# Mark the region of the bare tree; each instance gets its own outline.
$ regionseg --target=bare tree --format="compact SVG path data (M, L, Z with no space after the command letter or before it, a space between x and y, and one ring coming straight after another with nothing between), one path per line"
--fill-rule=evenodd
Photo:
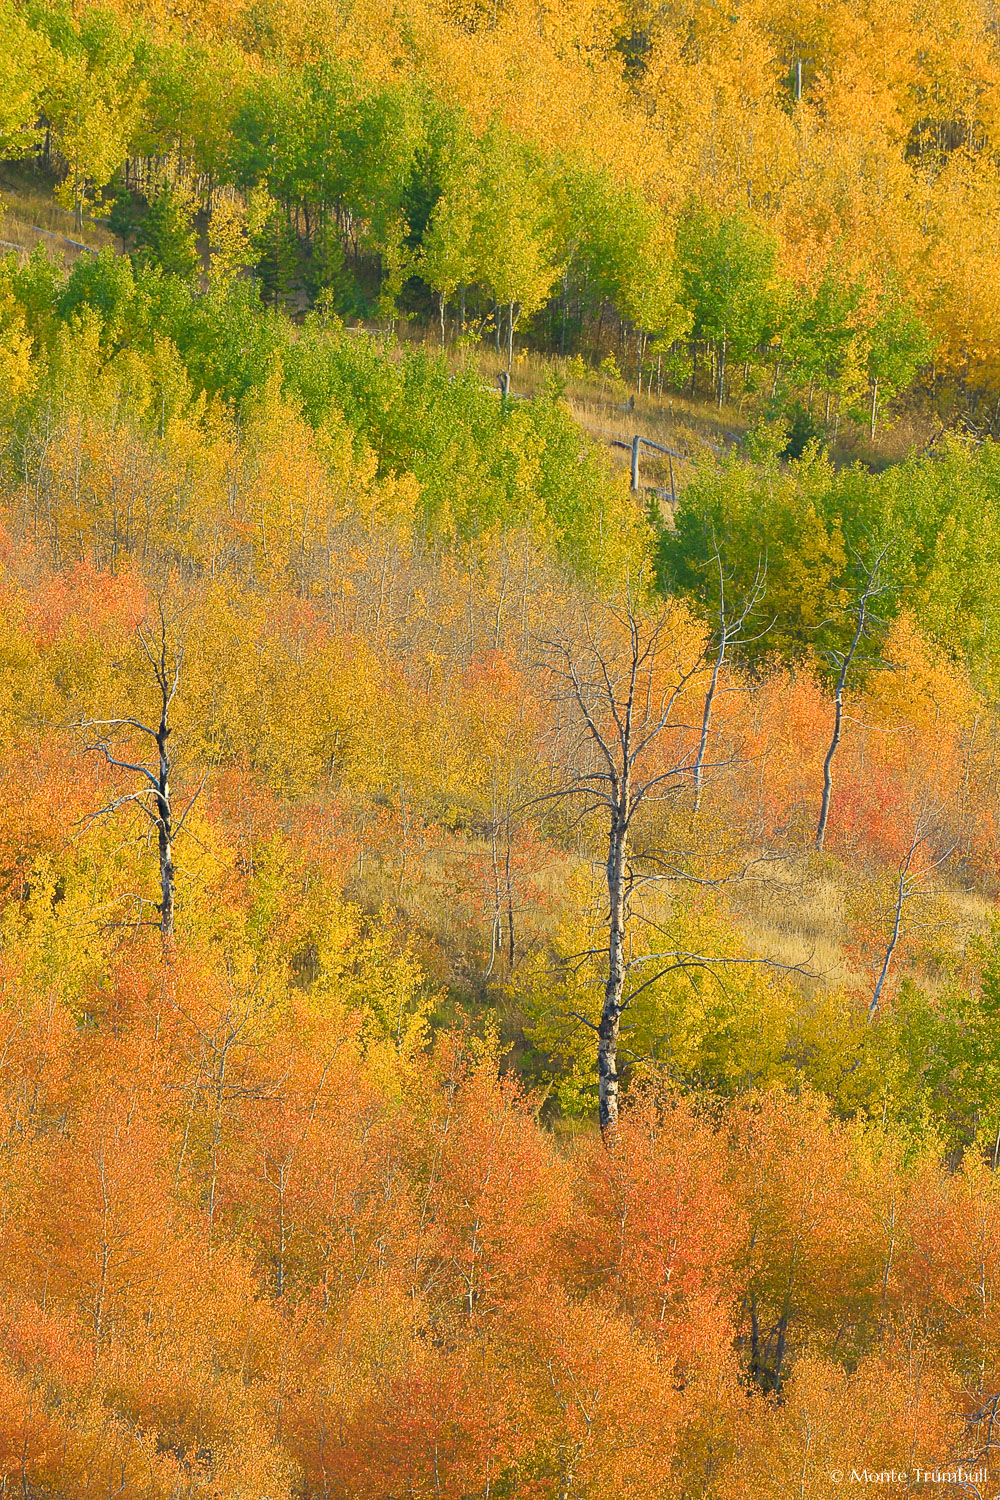
M563 708L555 732L562 742L556 773L563 783L547 797L576 799L581 806L578 820L599 814L607 829L607 852L602 875L607 897L606 944L571 956L571 963L581 965L598 958L604 967L603 1000L598 1023L573 1012L571 1018L596 1032L599 1122L606 1144L614 1146L619 1112L618 1054L623 1013L637 997L670 973L702 971L719 980L719 970L738 965L758 966L818 977L801 964L789 964L767 957L711 955L678 949L654 951L664 929L659 912L641 899L661 883L687 882L716 887L747 879L752 869L775 858L768 851L745 852L728 873L702 876L691 866L690 852L670 847L648 816L638 821L655 803L678 797L691 780L696 762L702 771L735 763L732 757L710 764L702 751L703 711L695 713L701 724L687 722L683 710L692 697L693 682L710 667L703 647L677 650L671 606L649 600L642 575L625 585L614 602L597 607L572 635L564 634L545 643L557 703ZM652 948L632 941L635 926L654 937Z
M201 788L194 793L179 820L175 818L171 786L170 711L179 687L184 656L183 643L171 649L168 640L168 622L160 602L158 640L140 625L137 629L138 638L154 679L159 703L159 715L150 725L132 716L81 723L80 729L102 731L85 751L101 753L109 765L140 778L140 785L115 797L89 817L88 822L110 815L125 806L134 805L148 818L157 836L160 895L158 924L165 946L173 942L176 898L174 843ZM114 738L127 729L151 739L154 748L152 765L125 760L112 752Z
M864 569L857 597L852 607L855 617L855 627L850 641L845 648L831 648L825 653L832 664L839 669L834 692L835 713L831 741L824 760L821 805L814 848L820 853L823 849L829 816L833 781L832 772L833 762L842 736L844 713L844 696L849 674L869 630L876 621L872 609L873 602L881 591L880 570L888 549L886 544L872 564Z
M720 550L716 543L715 552L719 586L718 628L715 634L715 648L709 680L705 695L699 744L693 768L694 800L695 812L699 809L702 795L703 773L715 699L721 674L729 648L741 640L749 617L763 596L766 586L766 571L763 559L759 563L754 580L742 601L733 606L727 601L725 573Z
M920 851L933 841L936 831L936 820L933 812L924 806L917 818L910 844L899 866L894 903L891 912L891 927L881 966L868 1008L869 1017L873 1016L878 1008L896 949L903 931L905 909L912 899L926 888L936 871L952 854L956 846L954 842L931 858L925 860L919 859Z
M703 666L703 653L680 667L672 658L670 613L666 608L648 615L643 607L644 579L625 586L619 601L602 610L606 631L597 636L589 619L584 621L581 641L562 637L546 643L559 700L569 708L568 731L574 735L569 781L556 795L581 796L585 813L599 811L607 818L608 844L605 872L608 903L607 947L601 951L608 960L599 1025L578 1016L598 1034L597 1060L600 1127L607 1141L615 1137L619 1108L618 1048L622 1013L632 997L625 992L631 964L626 942L633 897L639 885L652 876L634 863L630 842L636 816L644 805L683 787L694 760L691 726L680 721L677 712L686 688ZM674 758L658 756L663 740L674 736ZM673 960L678 955L643 955Z

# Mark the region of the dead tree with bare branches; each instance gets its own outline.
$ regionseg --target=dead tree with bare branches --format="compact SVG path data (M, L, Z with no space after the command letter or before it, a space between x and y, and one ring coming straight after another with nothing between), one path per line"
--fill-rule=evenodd
M560 637L545 643L557 699L568 709L566 727L572 736L569 780L555 795L578 796L584 801L584 813L600 811L607 820L608 840L605 874L608 905L604 998L599 1023L586 1022L597 1034L599 1121L605 1140L614 1139L619 1113L618 1047L622 1014L631 999L625 989L631 964L627 950L627 932L633 898L640 883L652 877L633 857L631 837L636 816L646 804L680 789L691 775L696 753L690 725L682 722L679 713L685 690L704 665L702 651L684 665L673 660L670 610L648 611L644 579L626 585L617 601L600 609L600 633L587 618L578 638ZM660 753L673 736L674 756Z
M955 850L956 844L952 842L943 847L933 847L940 837L935 811L925 806L918 815L910 843L899 865L893 904L890 911L890 926L885 950L868 1009L869 1018L874 1017L879 1005L897 947L903 933L906 908L930 883L940 866L944 864Z
M883 590L880 574L888 549L886 544L871 565L863 566L856 598L850 607L854 617L854 628L849 641L841 648L831 647L824 653L837 673L834 689L834 724L823 766L823 785L815 845L817 853L823 850L830 810L833 781L833 764L843 733L845 691L851 670L860 664L860 654L873 628L881 624L874 613L874 602Z
M572 1012L572 1019L596 1032L599 1122L606 1144L614 1146L619 1112L619 1043L623 1014L636 997L670 973L700 971L714 974L731 965L757 965L806 974L805 967L754 956L715 956L683 950L637 951L631 935L635 925L662 936L664 927L642 903L642 894L658 884L684 882L716 886L748 878L751 869L774 858L767 850L749 854L724 876L700 877L686 853L665 845L649 818L637 821L655 803L678 798L693 780L696 765L700 774L733 764L733 757L707 761L704 709L696 691L696 681L707 673L717 686L721 664L709 645L675 637L681 618L671 605L650 595L642 576L627 583L611 603L595 604L576 629L544 642L556 702L562 783L547 797L577 799L581 819L599 815L608 831L603 873L607 898L606 945L573 956L574 963L602 960L604 996L598 1022ZM694 707L692 723L684 710Z
M84 748L87 753L100 753L111 767L139 778L139 785L116 796L88 817L88 823L110 815L126 806L135 806L145 815L156 834L160 893L157 922L166 948L173 944L176 898L175 842L201 789L196 790L180 818L175 816L171 779L171 709L179 689L184 656L183 642L170 646L170 628L161 603L156 634L138 626L137 636L155 683L158 713L150 724L130 715L104 720L85 721L78 726L83 731L99 731L98 737ZM152 740L152 764L124 759L112 749L117 739L129 731Z
M693 768L694 806L697 812L701 802L704 769L714 706L722 671L728 654L735 645L753 643L766 633L766 629L746 639L745 632L748 622L764 595L766 588L766 562L761 558L754 579L742 600L731 600L727 594L727 580L720 549L715 543L715 560L718 576L718 624L714 631L712 658L708 684L705 693L700 738Z

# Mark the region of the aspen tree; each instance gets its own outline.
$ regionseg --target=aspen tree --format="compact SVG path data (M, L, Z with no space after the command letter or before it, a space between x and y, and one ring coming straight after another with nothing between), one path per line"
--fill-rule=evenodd
M864 568L855 602L850 608L856 620L850 640L840 647L830 647L825 654L837 672L834 688L834 721L830 742L823 764L823 783L815 846L817 852L822 852L828 823L833 782L833 763L842 737L844 717L844 697L849 675L874 627L881 623L874 617L873 604L883 589L880 579L880 570L889 548L886 544L872 564Z
M157 907L158 924L166 951L172 947L175 923L176 881L174 842L182 830L198 792L193 795L181 816L177 818L170 780L172 767L170 739L173 732L169 714L180 685L184 653L183 644L170 645L167 616L160 601L158 637L137 626L138 639L153 678L159 714L149 724L131 716L85 722L79 727L104 731L87 750L102 754L110 767L128 772L140 780L138 787L117 796L91 816L89 821L106 816L129 804L138 808L149 820L156 834L160 900ZM152 740L154 753L152 765L126 760L111 751L114 737L128 730Z
M752 584L742 600L727 601L727 581L720 551L716 547L716 559L718 571L718 627L712 631L714 649L709 681L705 694L700 735L693 768L694 802L695 812L699 809L702 794L703 774L715 700L720 684L720 678L730 647L742 640L748 620L766 592L766 569L762 561Z
M495 125L481 143L481 165L472 243L479 278L495 297L498 338L501 307L506 309L507 336L506 340L507 372L512 367L514 330L520 317L535 312L543 305L559 272L551 257L551 211L539 166L531 160L521 142Z
M668 608L651 612L646 600L642 574L627 581L617 599L600 610L596 621L586 618L578 640L562 637L549 643L548 652L558 700L568 709L569 726L577 735L570 780L562 795L581 797L587 811L599 812L606 821L608 844L605 871L608 904L605 995L598 1024L586 1022L598 1036L597 1062L600 1127L608 1144L614 1144L619 1112L618 1042L622 1015L630 1000L626 987L630 966L628 942L634 895L645 876L632 850L633 829L640 809L682 787L694 761L677 715L684 693L703 662L700 644L685 663L678 663L671 638L674 621ZM664 760L667 739L672 743Z
M924 806L915 820L912 838L899 865L893 902L890 911L889 931L877 978L868 1007L869 1016L873 1016L879 1006L894 957L905 927L904 918L907 906L927 888L935 873L947 860L954 851L954 842L942 849L931 847L939 841L938 810Z

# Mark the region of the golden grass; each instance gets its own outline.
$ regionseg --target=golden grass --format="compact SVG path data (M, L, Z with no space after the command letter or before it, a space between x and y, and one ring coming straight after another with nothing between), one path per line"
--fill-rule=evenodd
M731 892L731 913L753 951L805 971L798 980L809 993L823 987L867 983L868 973L859 963L855 922L859 910L872 914L870 962L880 964L892 926L895 869L868 870L824 856L817 865L813 856L804 855L783 864L765 881L747 884ZM996 905L982 895L956 886L944 885L928 890L904 909L900 945L894 958L896 971L907 974L929 993L937 992L962 962L973 938L987 936L997 917Z
M682 455L671 459L646 448L642 452L640 475L641 487L662 491L665 499L670 493L672 471L675 494L694 473L698 463L714 455L720 456L745 438L748 422L730 407L721 410L670 392L634 394L634 382L610 380L597 369L580 373L579 361L533 352L517 351L511 375L511 391L517 396L533 397L557 379L570 411L585 432L608 449L613 462L628 474L632 460L629 451L612 446L616 442L630 444L637 433ZM458 345L447 343L445 357L454 368L474 369L487 387L499 390L499 377L507 362L488 344L465 339ZM408 324L401 331L404 340L436 352L441 348L434 329L425 329Z
M761 397L736 392L722 408L705 398L693 399L676 391L648 392L644 379L642 395L637 394L634 370L620 381L611 381L597 369L580 370L581 360L529 351L515 351L510 389L519 395L534 396L557 376L567 403L583 429L599 442L621 441L629 443L637 432L686 456L673 462L675 491L693 475L697 463L738 448L760 416ZM866 424L841 420L835 442L832 429L827 436L828 452L836 468L861 462L876 470L901 461L914 450L921 451L943 425L925 400L908 400L903 411L883 410L874 444L870 442ZM445 355L455 367L473 366L489 386L497 388L500 371L506 367L505 353L498 354L489 340L476 343L469 337L457 345L449 338ZM644 487L669 490L670 466L665 457L646 449L643 454L640 479ZM436 352L441 348L436 326L400 325L400 337ZM615 463L628 471L630 454L611 448ZM818 397L815 411L822 431L822 403Z
M5 251L14 248L28 254L40 243L52 253L64 255L71 262L86 252L109 248L118 251L121 243L105 226L85 217L81 230L76 229L74 214L54 202L51 196L38 189L21 185L12 186L0 181L0 250Z

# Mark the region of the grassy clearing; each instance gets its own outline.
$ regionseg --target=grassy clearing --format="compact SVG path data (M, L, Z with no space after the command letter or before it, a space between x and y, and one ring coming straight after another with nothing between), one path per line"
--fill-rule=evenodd
M76 227L74 214L55 202L51 194L41 188L8 176L0 176L0 247L4 251L15 249L27 255L41 243L52 253L62 255L70 262L87 253L109 248L119 254L122 243L100 222L85 218L81 229Z
M596 368L581 374L580 360L522 350L515 353L510 390L531 398L555 380L579 425L598 443L630 443L637 433L682 455L672 459L644 448L639 478L643 487L660 491L664 497L680 490L699 464L737 449L759 418L746 396L738 396L720 408L714 403L669 390L635 392L635 381L612 380ZM911 451L923 449L942 427L942 421L929 409L910 407L883 423L873 445L864 427L842 421L834 442L832 431L827 445L831 460L837 468L860 462L875 470L902 461ZM456 367L475 367L486 384L496 388L506 360L487 342L468 340L446 345L446 357ZM435 330L410 323L398 326L401 341L437 352L441 346ZM611 447L612 460L627 472L631 455L622 448Z

